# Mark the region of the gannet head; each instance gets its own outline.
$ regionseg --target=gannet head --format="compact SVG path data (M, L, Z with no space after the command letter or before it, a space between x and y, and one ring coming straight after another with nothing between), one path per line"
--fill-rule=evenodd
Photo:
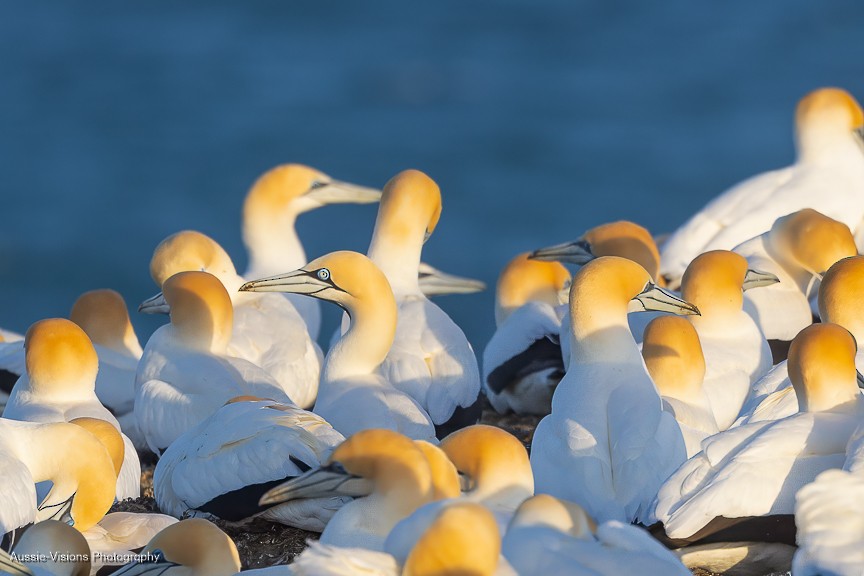
M110 456L117 476L119 476L124 459L125 453L125 445L122 436L113 425L106 421L93 418L76 418L69 422L85 429L98 439L105 447Z
M424 242L432 235L440 218L442 207L441 193L437 184L423 172L409 169L399 173L388 181L382 195L376 225L376 232L380 225L384 234L391 237L394 242L400 243L408 241L422 230L422 238Z
M229 296L223 284L214 276L206 272L192 271L174 274L164 282L162 294L142 304L142 312L150 308L169 311L171 323L180 342L191 348L215 352L221 352L225 350L231 338L233 327L233 307Z
M642 353L647 369L661 396L665 396L685 400L697 396L701 391L706 368L703 354L698 334L692 324L685 319L675 316L661 316L652 320L644 330Z
M584 265L574 276L570 291L570 308L572 325L580 333L592 333L614 324L626 323L626 313L647 310L665 311L680 315L699 315L699 309L689 302L681 299L656 285L646 270L636 262L622 257L608 256L598 258Z
M559 499L547 494L539 494L525 500L519 507L511 520L509 527L547 526L581 539L592 540L597 527L596 523L581 506L573 502Z
M126 304L122 296L116 291L109 289L98 289L83 293L74 303L69 316L70 320L79 325L90 338L93 344L98 345L121 352L135 352L139 354L141 350L139 342L132 326Z
M838 88L821 88L810 93L799 101L795 114L797 145L799 158L806 160L815 159L825 153L829 153L836 143L853 137L861 139L862 127L864 127L864 113L855 98L845 90Z
M801 331L791 343L788 358L788 366L789 376L798 398L800 410L813 412L829 410L857 399L860 395L858 387L855 360L857 346L854 336L838 324L812 324Z
M495 311L496 325L500 326L511 313L529 301L545 302L553 307L566 303L567 295L564 291L570 287L571 275L563 265L554 261L545 261L529 258L529 253L522 253L513 258L500 273L496 289L496 307Z
M387 496L398 517L391 518L393 524L423 504L432 501L434 494L431 469L424 452L410 439L392 430L378 429L369 429L355 433L333 451L326 465L308 472L274 488L264 494L259 503L264 506L301 498L312 498L338 495L359 496L373 492Z
M427 441L415 440L415 445L422 451L428 462L432 476L433 496L435 500L460 497L461 489L459 475L456 468L443 450Z
M24 532L14 548L14 552L18 558L29 556L41 555L48 557L46 561L40 563L40 567L50 570L50 574L58 576L89 576L91 567L90 548L84 536L77 530L62 522L51 520L47 520L32 525ZM33 574L29 571L25 572L15 571L14 567L4 565L0 555L0 571L5 573L4 568L9 568L9 574Z
M271 169L259 177L248 192L244 204L244 220L247 225L254 225L254 219L288 213L292 216L329 204L346 203L364 204L378 202L382 191L336 180L317 170L301 164L284 164Z
M839 260L833 264L825 274L820 285L818 295L818 307L822 321L841 325L852 333L856 339L864 341L864 298L860 295L864 294L864 256L854 256Z
M157 286L162 287L165 281L172 276L180 272L191 271L205 271L215 276L227 287L233 287L238 283L238 276L231 258L217 242L204 234L195 231L187 230L170 235L157 246L150 261L150 274Z
M139 554L140 560L126 565L114 574L124 576L141 575L145 574L156 576L168 573L173 573L172 568L181 568L176 572L193 576L232 576L240 571L241 565L238 551L233 541L215 525L205 519L193 518L180 521L165 528L152 538L145 548Z
M26 367L31 389L61 394L65 392L73 393L78 390L85 391L93 391L98 370L98 356L87 334L75 323L65 319L54 318L37 321L27 330L24 343Z
M492 496L505 498L510 501L520 502L534 493L534 481L527 450L517 438L500 428L484 425L473 425L454 432L441 441L440 447L459 471L466 478L465 489L480 498L484 498Z
M768 237L771 247L781 255L782 259L793 263L814 275L822 275L834 263L843 258L857 255L857 249L853 235L848 226L813 209L806 208L777 219L772 226Z
M748 269L746 258L736 253L725 250L715 250L698 255L688 266L682 278L681 291L683 299L696 304L704 317L716 319L723 315L742 310L743 304L743 290L774 284L780 281L776 276L769 273Z
M444 507L417 542L407 558L401 573L405 576L438 576L451 575L492 576L497 569L501 547L501 538L495 518L490 511L478 504L463 502Z
M576 264L584 264L594 258L602 256L618 256L632 260L640 264L658 282L662 282L659 273L660 256L656 243L646 228L629 221L617 221L592 228L575 241L538 250L531 254L531 258L542 260L554 260Z
M241 291L262 292L282 292L302 294L335 303L347 311L352 317L368 309L376 309L376 315L384 314L386 309L392 309L394 316L396 308L395 300L387 278L369 258L356 252L346 251L337 251L314 260L298 270L285 274L248 282L239 287ZM395 333L395 320L391 330Z

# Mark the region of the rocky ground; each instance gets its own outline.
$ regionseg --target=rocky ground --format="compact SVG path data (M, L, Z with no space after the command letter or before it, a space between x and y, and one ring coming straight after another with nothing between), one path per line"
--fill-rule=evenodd
M317 538L318 534L259 520L241 525L235 525L221 520L216 522L236 543L244 570L288 563L306 547L307 540ZM487 407L481 419L482 423L497 426L515 435L529 448L539 418L510 415L502 416ZM115 504L111 511L150 512L159 512L153 494L152 481L154 465L148 465L142 469L142 497L136 500L129 500ZM693 573L698 576L719 576L709 572L697 569Z

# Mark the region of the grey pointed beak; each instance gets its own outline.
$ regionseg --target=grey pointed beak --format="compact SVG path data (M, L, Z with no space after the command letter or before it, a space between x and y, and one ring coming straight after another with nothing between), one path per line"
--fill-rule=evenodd
M427 231L424 234L423 244L425 244L431 238L432 234L431 232Z
M745 291L754 288L767 286L781 282L775 274L751 269L748 269L746 273L742 286L742 290Z
M158 294L144 301L139 305L138 310L139 313L148 314L170 314L170 307L164 297L163 293L159 292Z
M433 296L453 294L465 294L479 292L485 290L486 286L482 281L472 279L444 273L427 264L421 262L418 277L420 287L423 293L427 296Z
M382 192L380 190L335 180L329 182L323 183L309 190L305 196L323 205L346 203L363 204L374 203L380 201Z
M341 465L335 463L330 465L311 470L305 473L271 489L262 496L259 502L259 506L268 506L297 499L329 497L334 496L347 496L356 497L371 494L374 488L372 482L364 478L346 472Z
M592 251L590 244L587 240L581 238L574 241L560 244L536 250L528 258L543 261L555 261L583 265L596 258L595 254Z
M859 388L864 389L864 376L860 372L856 370L856 377L858 385Z
M657 286L652 282L648 282L642 292L632 299L628 308L628 312L649 311L654 311L669 312L678 315L701 315L696 306L682 299L668 291Z
M319 279L304 269L300 269L286 274L273 276L244 283L238 290L252 292L277 292L313 295L323 290L332 286L328 283Z

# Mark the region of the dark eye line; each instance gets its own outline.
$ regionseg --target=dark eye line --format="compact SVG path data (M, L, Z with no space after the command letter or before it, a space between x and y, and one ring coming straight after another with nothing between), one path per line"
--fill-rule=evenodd
M310 186L309 190L313 190L321 188L326 186L328 182L325 182L317 180L313 180Z

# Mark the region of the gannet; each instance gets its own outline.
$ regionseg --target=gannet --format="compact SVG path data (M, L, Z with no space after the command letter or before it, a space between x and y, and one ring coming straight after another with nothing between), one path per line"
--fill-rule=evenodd
M329 254L315 260L299 270L283 275L250 282L242 286L240 290L299 293L335 303L347 311L351 320L347 331L329 352L324 363L318 397L314 410L346 437L367 428L386 428L398 431L414 439L433 439L435 431L429 416L415 399L395 387L378 369L391 349L397 328L397 306L387 278L367 257L354 252L343 251Z
M83 293L72 306L69 319L79 325L90 338L99 359L99 369L96 379L96 396L118 419L124 432L135 442L135 426L131 414L134 403L134 378L138 360L141 356L142 350L131 324L125 302L120 294L111 289L98 289ZM0 343L0 369L16 375L8 389L9 393L17 378L26 373L23 343L23 339ZM0 404L5 404L3 386L0 381Z
M515 513L502 543L502 552L519 574L551 574L567 576L629 574L657 574L686 576L691 573L676 557L641 528L617 521L608 521L599 525L577 504L541 494L526 500Z
M334 450L327 464L271 489L261 499L261 505L275 504L299 498L316 498L337 494L351 496L368 494L345 505L335 514L323 531L319 542L344 547L358 547L381 551L386 537L397 523L434 498L431 469L424 452L408 438L391 430L370 429L356 433Z
M825 274L820 284L818 298L820 315L824 321L840 325L849 330L858 342L864 341L864 307L860 296L864 290L864 257L855 256L842 259L833 264ZM787 363L781 362L762 378L753 385L750 395L740 412L736 425L769 420L776 420L792 415L798 411L798 403L795 390L789 378ZM860 351L856 356L856 364L859 374L864 368L864 351ZM863 378L859 375L859 387Z
M702 254L692 261L682 279L682 297L699 308L701 315L688 318L698 333L706 366L703 388L708 396L718 429L725 430L734 422L750 391L750 386L771 369L772 357L769 345L753 319L743 309L743 291L779 282L777 277L769 273L748 269L744 257L729 251L719 250Z
M3 488L0 492L0 534L5 534L30 523L50 519L59 519L84 532L97 523L110 508L114 500L117 476L112 459L104 445L83 427L65 422L32 423L0 418L0 478ZM42 502L37 501L35 483L50 481L53 485Z
M439 438L467 424L476 423L480 415L479 395L480 379L476 357L462 330L437 306L424 296L418 285L418 269L423 245L433 232L441 215L441 195L438 185L424 173L414 170L406 170L393 177L384 187L375 226L367 255L382 271L391 285L398 307L398 321L393 345L378 371L393 385L413 397L431 417Z
M233 576L240 572L241 566L239 555L236 546L230 537L209 521L199 518L191 518L168 526L153 537L150 541L139 553L139 559L114 572L115 576L151 575L156 576Z
M768 231L777 218L808 206L845 224L854 231L864 215L864 155L861 148L861 133L864 126L864 113L854 98L844 90L836 88L823 88L811 92L798 103L795 116L797 158L793 166L757 175L729 189L709 203L676 231L664 244L661 257L661 271L674 285L692 259L704 252L719 249L730 250L745 241Z
M775 274L780 282L754 291L747 291L744 296L744 309L755 321L769 342L774 341L789 342L803 328L812 323L811 305L809 301L817 294L820 278L833 263L843 258L856 255L857 250L852 232L846 225L808 208L777 219L769 231L736 247L733 251L747 258L749 268ZM775 364L786 355L774 353Z
M221 281L230 297L234 311L233 329L226 350L228 355L244 359L262 368L276 380L296 405L307 408L315 402L322 358L321 350L310 336L302 319L291 302L274 295L241 293L238 289L246 281L238 275L230 258L220 245L206 235L193 231L182 231L168 237L157 246L150 263L151 276L160 288L168 278L179 272L195 270L209 272Z
M170 313L170 323L157 329L146 344L136 377L135 415L141 432L151 450L159 454L187 430L199 424L228 400L239 395L253 395L287 403L291 402L284 390L267 372L248 361L230 356L226 351L232 335L233 311L228 293L217 278L205 272L182 272L167 279L163 285L162 298L150 301L142 309Z
M57 318L38 321L29 328L24 341L26 374L20 378L13 389L4 411L5 418L35 422L69 421L81 417L93 417L108 422L120 431L120 425L115 416L100 403L95 391L97 373L99 369L98 356L87 334L76 323L64 319ZM123 466L116 484L118 500L140 497L140 465L137 453L128 437L124 435L125 451Z
M703 387L705 363L698 334L692 324L683 318L672 316L662 316L651 321L645 329L642 354L649 374L662 398L664 409L675 417L681 430L689 458L701 451L701 441L719 431L712 411L710 401Z
M534 479L528 454L523 444L511 434L499 428L485 425L474 425L452 433L442 440L440 446L464 479L464 498L482 504L495 514L502 532L506 531L506 526L518 506L534 494Z
M560 311L567 298L571 278L569 272L558 262L545 262L529 259L526 252L511 260L502 272L497 283L495 311L496 331L483 351L483 383L486 394L495 410L503 414L511 411L521 414L545 415L550 412L552 394L564 372L564 368L559 337L561 330Z
M291 502L265 509L258 507L258 500L267 490L326 462L332 450L344 441L344 437L320 417L292 405L261 399L240 397L229 402L199 424L178 437L162 455L154 471L153 482L155 497L160 510L179 518L193 511L204 512L232 522L239 522L255 516L312 531L321 531L333 515L348 499L339 497Z
M91 569L90 549L87 542L80 532L63 522L52 520L47 520L33 526L26 531L13 549L12 554L0 549L0 573L25 576L89 576Z
M95 574L104 566L119 566L129 561L122 559L131 555L133 550L143 547L155 534L168 525L177 522L175 518L163 514L153 513L114 512L107 514L95 525L82 532L92 553L91 562L91 571ZM108 451L114 468L115 476L120 474L125 452L124 442L119 432L109 422L90 418L79 418L69 422L85 429L98 439Z
M661 483L685 460L686 452L681 433L673 416L662 410L662 404L627 324L628 311L661 310L684 314L699 314L696 307L658 288L644 269L633 261L616 257L602 257L585 264L574 277L569 296L571 319L571 365L554 394L551 413L540 422L534 434L531 455L536 491L576 501L601 523L611 519L631 521L644 513Z
M441 475L446 481L455 480L462 485L463 491L446 492L439 498L420 507L412 514L395 525L385 541L384 550L399 556L398 551L406 552L413 547L425 527L444 508L466 502L474 502L482 505L492 513L502 534L506 532L508 524L519 505L534 493L534 481L527 451L520 441L502 429L485 425L473 425L457 431L442 440L439 451L447 456L459 475L453 478L454 470L444 471Z
M533 259L545 261L557 261L581 266L594 258L602 256L616 256L630 259L641 265L650 275L655 284L661 288L666 286L659 274L659 253L655 240L647 229L630 221L618 221L593 227L575 241L536 250L529 256ZM661 313L652 311L648 313L628 316L628 323L636 343L641 343L645 326ZM562 330L560 339L565 370L569 365L569 331ZM569 311L565 306L562 321L563 326L569 325Z
M411 548L376 552L361 548L344 548L313 542L308 549L295 559L292 568L297 576L337 576L351 574L374 574L382 576L433 576L447 574L482 576L508 576L517 574L500 555L501 539L492 514L481 505L468 502L461 502L441 509L425 523L417 526L418 533Z
M800 405L800 412L777 421L756 422L731 428L703 441L703 451L686 462L660 488L651 520L661 521L666 534L677 545L692 544L710 537L712 541L742 541L776 542L794 545L794 525L792 521L795 493L825 469L841 467L846 456L846 444L860 420L861 398L857 385L855 364L856 344L854 337L845 329L835 324L815 324L804 329L791 343L788 362L789 371Z
M301 214L329 204L346 203L364 204L377 202L381 195L381 191L335 180L310 167L299 164L284 164L271 169L259 177L248 192L244 202L242 228L243 241L247 250L249 264L243 276L248 279L267 277L299 268L307 263L306 254L295 229L296 218ZM313 342L319 337L321 317L318 302L288 293L288 298L307 324L307 330Z

